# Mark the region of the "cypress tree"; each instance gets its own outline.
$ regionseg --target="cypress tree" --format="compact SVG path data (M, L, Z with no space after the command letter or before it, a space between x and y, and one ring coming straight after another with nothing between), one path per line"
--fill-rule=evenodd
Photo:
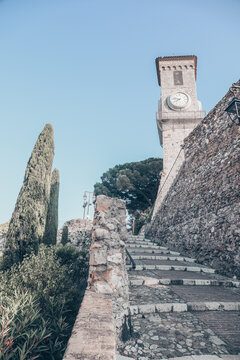
M64 226L63 228L61 242L62 245L66 245L68 241L68 226Z
M49 201L52 165L54 154L54 148L53 129L51 124L46 124L43 130L40 134L35 145L30 158L28 162L22 187L19 193L13 214L9 226L6 238L6 247L3 256L3 269L9 268L12 264L17 263L22 261L24 255L29 254L34 251L36 254L40 242L43 238L45 227L47 211Z
M50 200L49 202L46 221L45 232L44 236L43 241L46 245L56 245L57 240L58 220L58 209L59 187L59 170L55 169L53 170L51 181Z

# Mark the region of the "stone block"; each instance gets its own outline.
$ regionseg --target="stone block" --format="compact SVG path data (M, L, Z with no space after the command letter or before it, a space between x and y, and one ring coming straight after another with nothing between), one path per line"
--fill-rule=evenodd
M189 265L186 269L188 270L186 271L197 272L201 272L202 268L201 267L197 267L196 265L196 267L192 266L190 267Z
M232 285L235 287L240 287L240 282L238 281L232 281Z
M90 265L106 265L107 259L107 257L106 250L101 248L93 248L90 254Z
M211 280L200 279L196 279L195 281L195 285L211 285Z
M146 286L156 285L159 284L159 280L157 278L153 278L149 277L150 278L145 279L144 284Z
M121 264L123 261L122 254L120 253L116 253L112 255L110 255L107 257L107 261L111 262L115 264Z
M191 285L191 286L195 285L196 280L194 279L183 279L183 284L186 285Z
M238 302L225 302L220 304L222 305L224 310L227 311L239 311L240 309L240 303Z
M187 308L187 304L183 303L174 303L173 306L173 312L184 312L188 310Z
M215 273L215 269L207 268L202 268L202 271L205 273Z
M161 304L157 304L155 305L156 309L156 312L172 312L173 308L173 305L175 304L169 303L165 303Z
M95 211L98 212L102 212L107 213L108 210L111 204L112 203L111 198L107 198L106 196L100 195L99 195L96 202L95 203Z
M153 304L146 304L144 305L140 305L138 306L139 312L139 313L143 314L146 313L144 314L150 313L154 313L155 311L155 305Z
M130 280L130 285L140 286L143 285L144 281L145 280Z
M185 271L186 267L181 265L175 265L171 267L173 268L172 269L176 271Z
M171 279L159 279L159 284L166 285L172 284L171 283Z
M92 286L92 287L95 291L96 293L105 294L112 294L113 292L113 290L109 284L110 283L108 283L104 281L97 281L99 282L95 282Z
M131 315L135 315L139 313L139 310L137 305L131 305L130 308L130 313Z

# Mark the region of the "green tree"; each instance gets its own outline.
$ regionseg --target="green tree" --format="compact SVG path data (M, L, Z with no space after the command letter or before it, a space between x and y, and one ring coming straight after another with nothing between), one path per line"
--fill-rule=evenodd
M58 209L59 187L59 171L56 169L53 170L51 181L50 200L49 202L47 216L46 221L45 232L44 236L43 241L46 245L56 245L57 240L58 220Z
M9 268L15 263L21 262L24 256L33 252L37 252L39 244L42 241L45 229L46 218L49 200L51 179L52 165L54 154L54 150L53 129L50 123L46 125L40 134L35 145L30 158L28 162L22 187L18 196L14 211L10 221L6 239L6 247L3 256L3 269Z
M61 244L64 245L66 245L68 241L68 226L64 226L62 232Z
M137 211L144 211L150 207L152 207L156 198L160 179L159 175L162 168L162 159L156 158L151 158L138 162L126 163L122 165L117 165L113 168L110 169L101 176L101 183L96 183L94 187L95 193L97 195L103 194L103 195L120 198L126 200L126 205L128 212L132 215Z

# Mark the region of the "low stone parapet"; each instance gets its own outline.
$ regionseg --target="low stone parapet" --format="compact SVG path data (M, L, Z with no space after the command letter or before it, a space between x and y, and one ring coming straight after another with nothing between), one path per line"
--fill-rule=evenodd
M116 360L116 344L121 342L124 334L125 338L130 334L130 326L126 318L130 315L129 295L128 290L128 277L126 269L126 253L125 242L127 238L126 223L126 209L124 200L111 198L101 195L96 200L90 253L88 286L67 347L63 360L72 360L76 359L87 360Z
M85 294L80 310L75 322L71 337L68 343L67 349L63 358L63 360L73 360L77 359L84 360L116 360L116 349L115 332L112 305L112 300L110 295L102 294L97 293L88 289Z

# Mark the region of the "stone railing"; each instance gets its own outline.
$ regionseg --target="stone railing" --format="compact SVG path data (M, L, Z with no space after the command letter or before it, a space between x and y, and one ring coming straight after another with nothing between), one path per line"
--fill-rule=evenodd
M75 322L71 337L68 343L67 349L64 356L63 360L72 360L76 359L89 360L101 359L102 360L116 360L116 349L115 330L113 316L111 296L104 294L99 294L89 289L87 289L78 315Z
M106 197L101 195L96 198L95 211L93 226L92 243L90 249L90 264L88 286L78 315L63 360L70 360L76 359L93 360L97 359L112 360L116 359L116 344L121 341L122 329L124 323L124 331L126 331L126 318L129 314L129 305L128 282L126 267L125 242L127 237L126 224L126 213L125 202L121 200Z

